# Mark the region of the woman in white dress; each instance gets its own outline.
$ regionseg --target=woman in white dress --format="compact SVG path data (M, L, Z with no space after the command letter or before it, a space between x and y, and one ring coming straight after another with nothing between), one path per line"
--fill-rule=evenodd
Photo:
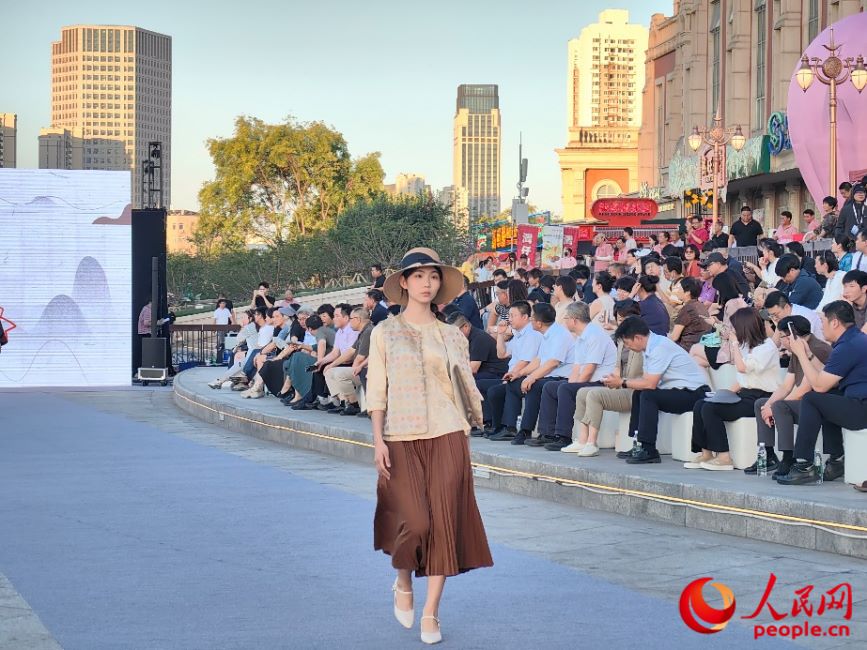
M839 269L839 263L836 255L830 249L817 254L815 260L816 271L818 275L824 276L826 279L823 296L815 311L820 312L824 306L832 302L842 299L843 283L844 272Z
M613 319L614 313L614 300L610 293L614 285L614 277L607 271L601 271L595 274L592 287L593 291L597 298L590 305L590 313L591 321L601 325L605 325L607 321Z

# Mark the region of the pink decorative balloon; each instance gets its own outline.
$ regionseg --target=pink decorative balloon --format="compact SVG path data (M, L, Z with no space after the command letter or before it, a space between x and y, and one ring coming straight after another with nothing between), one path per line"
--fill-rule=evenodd
M818 205L829 194L840 199L837 190L829 188L830 134L829 101L829 88L816 78L805 93L798 84L795 75L800 65L800 60L792 76L788 96L788 120L790 137L796 161L809 192ZM860 95L848 79L837 87L837 185L848 179L850 171L867 169L867 89ZM823 45L830 43L830 29L833 28L835 44L843 44L837 54L843 61L848 57L867 56L867 14L859 13L843 19L822 31L806 50L807 56L825 59L831 54Z

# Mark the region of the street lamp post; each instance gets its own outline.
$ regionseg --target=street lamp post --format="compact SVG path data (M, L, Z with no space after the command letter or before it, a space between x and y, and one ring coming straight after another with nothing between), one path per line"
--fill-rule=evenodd
M837 54L843 44L835 45L833 29L830 29L830 42L822 46L831 54L823 60L817 57L809 58L805 53L801 60L801 65L796 74L796 81L805 93L815 78L829 87L830 149L829 196L837 196L837 86L849 79L860 94L867 84L867 72L863 55L841 59Z
M719 187L718 178L720 173L726 170L720 170L721 152L726 145L730 143L735 150L739 151L744 147L746 140L740 125L731 129L723 126L721 115L718 108L711 128L699 130L696 125L688 138L688 144L693 151L698 151L702 144L706 144L712 148L713 152L712 185L712 218L714 223L719 220L718 209L718 193Z

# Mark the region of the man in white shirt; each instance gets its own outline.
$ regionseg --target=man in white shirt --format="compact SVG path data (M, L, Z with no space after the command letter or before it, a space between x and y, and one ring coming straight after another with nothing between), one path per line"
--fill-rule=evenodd
M678 414L692 411L696 402L703 399L709 389L704 372L682 347L666 337L652 333L646 323L638 316L630 316L619 325L615 333L615 339L623 342L625 349L642 353L644 374L641 378L623 379L618 375L610 375L603 379L603 384L610 388L629 388L634 389L629 430L629 434L636 437L641 447L626 457L626 462L630 464L660 463L661 459L656 446L660 411Z
M539 437L525 441L528 446L543 446L550 451L558 451L572 443L577 392L584 387L601 385L602 378L614 372L617 365L617 350L609 334L591 320L588 305L582 302L572 302L565 311L565 324L569 331L577 337L573 345L573 368L567 382L549 382L543 387L538 427Z
M858 270L867 272L867 229L862 229L859 232L855 240L855 244L856 252L853 253L852 266L850 270Z
M254 321L257 328L257 338L256 347L248 357L244 365L243 369L249 380L252 379L256 369L254 363L257 356L261 349L271 343L273 338L274 326L268 322L273 314L273 308L269 308L260 307L255 310Z
M502 418L508 381L517 376L537 357L543 338L542 334L534 329L531 323L531 305L526 301L517 301L509 307L509 323L497 323L497 356L501 359L508 359L508 371L502 380L482 380L476 383L485 396L492 424L484 433L485 437L501 433L506 429L502 424ZM505 341L510 328L512 333L511 340Z
M489 439L497 441L511 440L513 444L519 445L529 438L536 425L541 399L542 390L545 384L552 381L562 381L570 375L572 370L571 354L574 338L568 330L555 322L555 310L549 303L538 303L533 306L532 326L543 338L536 357L518 372L510 371L503 378L508 382L502 407L492 401L491 408L502 412L502 424L505 428L496 435L491 435ZM518 415L521 414L521 431L516 430Z
M765 308L773 321L777 323L784 318L794 315L797 316L802 316L808 320L810 324L812 334L822 341L824 340L823 330L819 316L816 312L801 305L792 304L787 296L783 292L776 290L767 294L765 301ZM773 337L774 343L780 348L780 332L776 331Z

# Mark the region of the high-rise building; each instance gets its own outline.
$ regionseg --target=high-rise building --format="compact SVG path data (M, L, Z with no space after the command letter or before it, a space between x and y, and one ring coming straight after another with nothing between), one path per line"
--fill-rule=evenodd
M84 143L81 128L70 129L54 127L40 129L39 140L39 169L58 169L77 170L84 169L83 161Z
M395 194L399 196L414 196L423 195L429 187L425 185L425 180L424 176L412 173L401 173L396 176L395 183Z
M498 86L491 84L466 84L458 86L454 126L453 185L457 188L466 188L467 202L469 221L473 222L480 217L497 215L500 211L501 118L499 107Z
M587 219L593 200L617 196L637 189L638 135L642 113L642 92L645 75L644 61L649 31L643 26L629 23L628 10L606 10L600 13L598 22L584 28L579 37L568 42L567 99L567 120L569 140L566 148L557 150L560 159L564 221L577 221Z
M132 26L76 25L62 28L60 41L52 43L51 128L68 130L73 138L80 132L83 150L78 169L128 170L132 172L132 202L134 207L142 206L142 161L149 157L148 142L162 142L163 205L170 206L171 158L171 122L172 44L171 37ZM46 155L46 165L56 164L59 158ZM42 161L42 145L40 140L40 165Z
M468 227L468 196L467 189L463 187L456 187L452 185L444 187L437 192L436 199L442 206L449 208L454 224L459 227L464 228Z
M186 210L171 210L167 212L166 229L166 238L167 252L171 254L176 253L182 253L191 254L195 252L195 246L192 240L196 230L200 216L198 212Z
M17 116L15 113L0 113L0 168L16 168Z

